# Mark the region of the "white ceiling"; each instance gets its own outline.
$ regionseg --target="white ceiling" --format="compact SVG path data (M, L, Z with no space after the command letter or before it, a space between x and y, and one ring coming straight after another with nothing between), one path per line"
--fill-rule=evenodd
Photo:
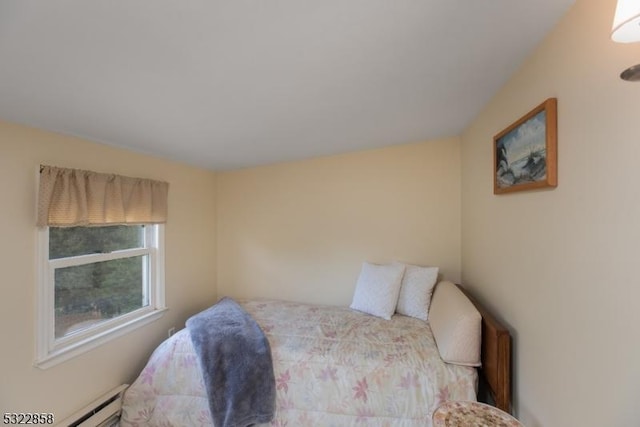
M571 0L98 0L0 0L0 119L145 152L217 170L229 169L459 135L574 1Z

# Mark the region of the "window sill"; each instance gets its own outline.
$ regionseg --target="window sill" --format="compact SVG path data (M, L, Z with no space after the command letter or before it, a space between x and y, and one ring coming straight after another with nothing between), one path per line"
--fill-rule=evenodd
M116 326L98 334L89 337L63 348L52 351L47 355L35 361L35 366L41 369L47 369L58 364L84 353L116 338L121 336L161 318L168 309L166 308L160 308L122 324Z

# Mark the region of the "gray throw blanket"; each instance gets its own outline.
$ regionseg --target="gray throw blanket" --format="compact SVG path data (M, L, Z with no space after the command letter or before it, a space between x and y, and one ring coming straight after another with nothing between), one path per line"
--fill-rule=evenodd
M216 427L244 427L259 423L266 423L272 421L275 411L275 380L269 343L263 332L253 318L236 302L229 298L224 298L215 305L189 318L186 324L201 366L213 421Z

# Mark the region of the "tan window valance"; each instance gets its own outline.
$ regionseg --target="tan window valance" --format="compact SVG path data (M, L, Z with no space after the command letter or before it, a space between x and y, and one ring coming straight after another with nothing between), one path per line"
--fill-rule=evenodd
M146 179L99 173L89 171L48 166L42 166L40 176L37 225L62 227L79 226L92 226L165 223L167 219L167 211L168 183Z

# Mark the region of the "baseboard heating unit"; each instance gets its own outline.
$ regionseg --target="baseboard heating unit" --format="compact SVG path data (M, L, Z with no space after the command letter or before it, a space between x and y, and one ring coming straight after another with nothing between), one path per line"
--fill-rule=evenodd
M128 385L123 384L106 393L66 419L56 424L56 426L63 427L114 427L118 425L121 407L122 396Z

